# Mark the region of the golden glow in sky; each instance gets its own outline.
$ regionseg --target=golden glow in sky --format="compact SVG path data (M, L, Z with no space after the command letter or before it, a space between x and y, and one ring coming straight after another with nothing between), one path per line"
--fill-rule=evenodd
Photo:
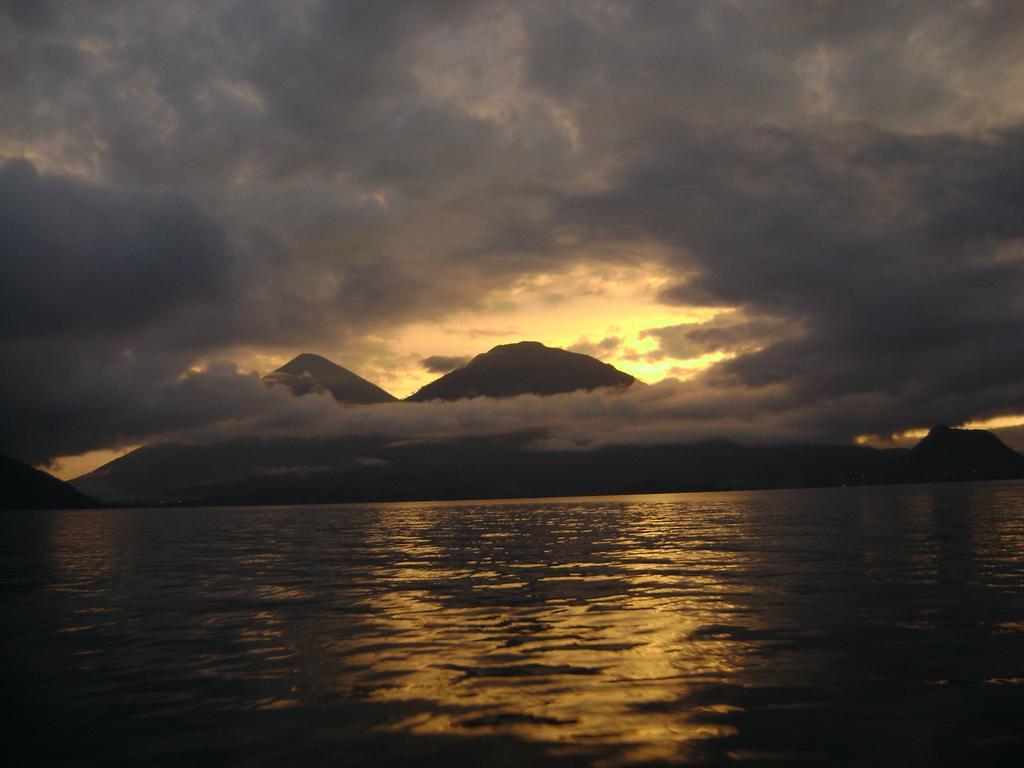
M438 321L413 323L334 349L313 346L303 349L239 349L220 356L235 361L243 371L264 375L302 352L318 352L403 399L442 374L427 370L420 361L430 356L471 357L498 345L530 340L591 355L649 384L668 378L686 379L731 354L723 351L687 359L673 357L660 350L658 340L649 330L685 324L699 324L735 311L728 307L673 306L659 302L658 296L670 283L670 275L653 264L578 266L562 273L541 273L522 278L505 288L486 295L473 308L453 313ZM48 471L66 480L90 471L138 447L134 445L118 450L101 450L59 459ZM886 447L915 444L928 430L917 429L890 436L862 435L856 439L859 444ZM967 428L995 429L1024 425L1024 415L1014 415L963 424ZM196 362L196 369L204 368L213 358Z
M668 275L646 265L626 267L578 267L562 274L538 274L518 281L508 290L488 296L477 309L453 314L440 323L417 323L399 329L387 339L378 339L385 353L368 356L364 366L352 368L399 397L406 397L439 375L425 370L419 360L434 355L472 357L497 345L526 340L540 341L546 345L586 352L650 384L670 376L682 379L721 358L721 354L686 360L657 356L657 339L643 334L649 329L682 324L704 322L727 309L671 306L657 302L657 294L669 283ZM342 355L331 358L349 368Z
M901 447L909 447L914 445L928 434L930 428L918 428L888 435L859 435L856 439L856 444L882 448ZM970 421L959 425L949 425L957 428L983 430L998 430L1024 426L1024 414L1011 414L987 419Z
M115 450L101 450L91 451L74 456L61 457L56 460L56 465L49 467L40 468L63 480L68 480L78 477L110 462L140 447L139 445L131 445Z
M402 399L441 375L424 368L420 361L429 356L473 357L497 345L529 340L589 354L649 384L671 377L684 379L726 356L721 352L684 360L658 353L658 339L644 332L661 327L705 322L730 308L673 306L658 302L658 295L670 282L669 274L652 264L579 266L562 273L544 273L522 278L504 290L491 292L470 310L456 312L439 321L415 323L360 340L358 347L275 350L245 349L222 355L236 362L243 371L267 374L303 351L319 353L375 383ZM139 446L134 445L122 450L102 450L60 459L49 471L67 480L94 469ZM196 362L196 369L204 368L213 358Z

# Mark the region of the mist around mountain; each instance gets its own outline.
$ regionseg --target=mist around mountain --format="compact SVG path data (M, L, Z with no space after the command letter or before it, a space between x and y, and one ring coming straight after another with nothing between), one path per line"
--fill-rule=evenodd
M488 352L478 355L465 365L449 372L421 388L406 400L413 402L436 400L454 400L483 396L497 398L511 397L524 394L548 395L607 387L626 388L635 381L634 377L590 356L547 346L535 341L523 341L516 343L496 346Z
M70 485L49 474L22 463L0 455L0 509L70 509L93 508L101 506L98 502L80 492Z
M278 384L286 386L296 395L303 395L320 392L329 392L339 403L368 404L395 402L397 398L371 382L319 355L308 353L303 353L264 377L264 381L271 385Z
M586 450L551 450L538 447L550 436L544 428L484 436L410 439L389 435L342 435L335 437L247 437L206 444L160 444L142 447L72 482L74 489L36 470L10 487L29 487L31 479L39 490L18 497L20 505L74 506L91 504L89 496L112 503L254 504L557 496L710 490L755 489L1024 478L1024 458L989 432L935 427L915 448L882 450L850 445L798 445L746 446L723 439L686 444L616 445ZM545 395L607 387L625 390L635 378L591 357L528 341L497 346L428 384L406 400L410 409L422 401ZM318 355L302 354L264 378L268 385L284 385L297 395L328 391L339 403L367 405L396 402L396 398L374 384Z
M269 439L247 438L209 445L164 444L141 448L73 482L76 488L108 501L160 504L268 504L560 496L863 485L974 479L1024 479L1024 459L990 434L938 428L915 449L884 449L843 445L746 446L725 440L655 446L610 446L588 451L537 450L543 431L526 431L514 434L438 440L402 440L381 436L348 436L325 439L287 438Z

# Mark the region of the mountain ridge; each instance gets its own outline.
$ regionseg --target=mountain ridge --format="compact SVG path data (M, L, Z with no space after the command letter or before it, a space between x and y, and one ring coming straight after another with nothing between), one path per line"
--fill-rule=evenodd
M996 469L960 462L969 474L952 476L941 461L933 462L909 449L881 449L849 445L799 445L747 446L724 440L642 446L610 446L589 451L537 450L534 445L547 434L535 429L511 434L462 438L400 441L384 436L340 436L333 438L242 438L211 445L165 444L141 448L71 482L81 490L109 501L146 503L229 504L315 503L473 498L497 498L871 485L970 479L1024 479L1024 458L992 437L1017 462Z

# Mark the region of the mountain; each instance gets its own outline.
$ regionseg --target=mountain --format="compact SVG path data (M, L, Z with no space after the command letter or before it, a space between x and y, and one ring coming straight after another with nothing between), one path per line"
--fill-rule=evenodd
M95 508L100 506L98 502L86 496L68 484L44 472L17 461L0 456L0 509L52 509Z
M285 385L296 395L327 391L338 401L343 403L362 404L393 402L398 400L383 389L350 371L321 356L309 353L302 353L283 366L264 377L265 383Z
M941 425L931 429L927 436L912 448L906 460L904 471L909 477L936 481L1015 478L1024 476L1024 457L1010 448L991 432L983 430L957 429Z
M661 446L610 446L591 451L537 450L533 445L545 435L540 431L525 431L513 434L443 439L397 441L390 437L280 438L243 438L212 445L165 444L141 448L73 482L76 487L104 499L150 503L257 504L552 496L858 484L883 477L903 450L884 451L858 446L795 446L749 447L723 440Z
M76 488L104 500L141 503L236 504L313 503L473 498L501 498L711 490L755 489L930 482L957 479L1024 478L1024 459L988 434L938 428L914 449L879 449L846 445L801 445L745 446L725 440L646 446L609 446L589 451L539 450L534 446L546 433L536 430L503 435L442 439L398 440L383 436L342 436L331 438L243 438L211 445L164 444L140 448L73 482Z
M635 381L633 377L589 356L549 347L535 341L523 341L518 343L501 345L473 358L469 363L448 373L423 387L406 399L413 402L433 400L455 400L480 396L500 398L526 394L548 395L604 387L626 388Z

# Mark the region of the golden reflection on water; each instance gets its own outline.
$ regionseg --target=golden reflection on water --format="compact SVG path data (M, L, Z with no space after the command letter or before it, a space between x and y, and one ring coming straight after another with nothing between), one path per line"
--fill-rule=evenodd
M14 583L22 612L10 625L42 628L58 637L59 696L79 702L78 716L114 702L157 720L167 714L195 724L243 722L254 732L277 722L283 751L294 747L296 722L327 751L356 740L394 746L396 760L440 744L471 750L522 741L536 754L610 766L649 762L797 760L808 758L803 728L830 727L840 741L867 701L892 711L917 697L932 704L915 726L936 734L934 696L956 696L956 706L986 690L1008 697L1023 685L1018 650L1024 631L1024 515L1024 485L957 486L693 495L614 499L233 510L132 510L51 514L32 535L45 545L40 572ZM30 598L44 584L45 602Z
M724 680L742 668L749 644L722 635L698 640L693 633L735 609L707 563L702 574L681 574L677 565L693 555L675 551L661 536L649 514L638 520L644 536L630 537L624 522L639 511L617 511L622 539L614 543L618 549L614 568L591 560L558 562L559 557L586 553L588 531L567 527L546 529L539 552L556 562L504 559L505 549L488 550L485 541L501 539L520 552L537 530L483 535L478 559L461 569L438 566L452 558L430 540L432 510L413 507L384 514L367 534L369 546L400 552L399 561L374 571L373 578L392 585L369 596L378 636L392 639L387 648L354 648L349 663L366 667L370 697L380 701L424 702L421 711L390 723L387 728L421 734L502 732L544 742L580 745L615 744L621 749L612 764L680 757L687 742L732 733L732 726L710 725L664 705L685 695L692 684ZM455 605L437 590L418 588L414 585L439 579L456 580L470 590ZM526 592L533 599L494 610L494 596L503 592ZM644 537L658 541L657 547L645 547Z

